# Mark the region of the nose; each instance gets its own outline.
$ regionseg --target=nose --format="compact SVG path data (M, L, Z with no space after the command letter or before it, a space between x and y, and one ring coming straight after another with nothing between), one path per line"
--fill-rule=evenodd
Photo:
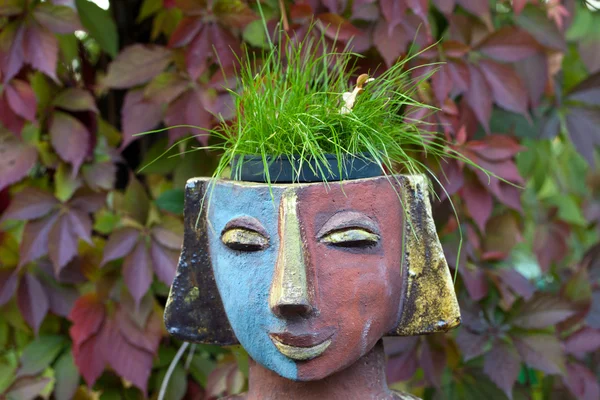
M310 300L310 293L307 278L305 259L297 210L297 197L295 191L289 190L282 194L279 218L279 229L280 243L278 255L270 290L269 305L273 313L280 318L291 318L301 316L306 316L313 312L313 307Z

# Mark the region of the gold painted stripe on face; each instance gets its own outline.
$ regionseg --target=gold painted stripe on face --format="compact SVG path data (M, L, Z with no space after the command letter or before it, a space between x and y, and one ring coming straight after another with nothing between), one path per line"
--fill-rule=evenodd
M298 305L310 307L306 271L299 219L297 213L297 196L294 189L288 189L283 193L281 201L279 219L280 246L269 298L269 305L273 311L279 306Z
M275 338L271 338L274 344L281 353L285 356L292 359L301 361L304 360L309 360L317 357L323 353L327 349L331 343L331 340L329 339L322 343L312 347L297 347L284 344L280 342Z

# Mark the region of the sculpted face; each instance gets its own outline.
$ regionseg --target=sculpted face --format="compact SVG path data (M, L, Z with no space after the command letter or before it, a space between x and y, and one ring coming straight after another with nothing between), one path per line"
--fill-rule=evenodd
M321 379L350 365L368 352L382 336L395 329L400 317L402 291L403 213L399 194L386 177L328 184L272 185L272 193L264 186L221 181L214 186L207 214L208 244L215 281L228 319L237 339L255 361L287 378L302 381Z

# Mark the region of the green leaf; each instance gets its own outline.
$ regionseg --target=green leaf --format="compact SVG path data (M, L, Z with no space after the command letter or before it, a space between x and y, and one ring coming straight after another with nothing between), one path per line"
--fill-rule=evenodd
M145 154L140 164L143 169L140 173L143 174L159 174L163 175L171 172L180 164L181 160L177 157L170 157L171 155L175 155L180 151L176 148L169 150L166 154L162 154L168 149L168 138L165 137L155 142L148 150Z
M142 3L141 9L136 20L136 23L140 23L147 18L161 10L163 6L163 0L144 0L143 5Z
M0 358L0 393L3 393L13 382L18 365L18 359L15 349L4 354Z
M120 217L117 215L105 209L101 209L95 216L95 220L93 228L94 230L106 235L112 232L117 226L120 221Z
M67 343L66 337L55 335L42 335L26 346L21 357L21 367L19 368L18 375L21 376L34 375L42 371L49 366L59 353L60 353Z
M184 202L184 189L171 189L173 190L168 190L161 194L155 201L157 205L161 210L170 212L176 214L183 214Z
M78 41L77 37L73 34L66 34L62 35L57 35L59 42L59 47L61 54L62 58L70 64L70 62L78 58Z
M58 167L54 176L55 180L55 195L60 201L64 202L70 199L76 190L81 186L81 182L76 175L72 174L72 169L65 163L60 163Z
M147 221L150 208L150 201L143 185L132 175L131 175L129 184L125 192L123 205L126 213L142 225L145 225Z
M198 383L203 387L206 387L209 374L216 368L216 364L206 353L202 353L194 356L190 365L190 369L189 371L194 380Z
M583 216L582 212L576 200L573 196L567 196L559 194L548 199L548 203L558 208L558 217L564 221L577 225L582 226L586 226L587 222Z
M168 382L167 387L164 398L166 399L181 400L184 396L187 390L187 384L186 373L180 362L175 367L170 377ZM161 386L166 374L166 370L160 373L157 378L157 381Z
M82 23L91 37L95 39L103 50L114 58L118 52L118 33L116 25L109 11L101 8L97 5L87 0L75 0L76 6Z
M566 33L567 40L572 41L585 38L589 33L593 33L594 27L594 20L599 19L597 15L594 15L591 11L580 5L576 7L575 17L572 23ZM598 24L597 20L595 23Z
M269 46L263 25L263 22L260 20L256 20L251 22L247 25L243 31L243 39L250 44L255 47L267 49Z
M55 391L54 393L56 400L68 400L72 398L80 382L80 376L77 368L75 365L71 349L60 356L55 365Z

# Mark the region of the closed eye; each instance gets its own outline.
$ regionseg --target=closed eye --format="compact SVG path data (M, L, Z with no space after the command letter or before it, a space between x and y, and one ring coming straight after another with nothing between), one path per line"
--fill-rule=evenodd
M232 250L253 252L263 250L269 246L269 240L264 235L256 231L244 228L232 228L227 230L222 234L221 239L224 244Z
M352 248L361 248L374 246L378 244L380 236L365 229L353 227L343 229L330 232L324 235L320 238L320 242L339 247Z

